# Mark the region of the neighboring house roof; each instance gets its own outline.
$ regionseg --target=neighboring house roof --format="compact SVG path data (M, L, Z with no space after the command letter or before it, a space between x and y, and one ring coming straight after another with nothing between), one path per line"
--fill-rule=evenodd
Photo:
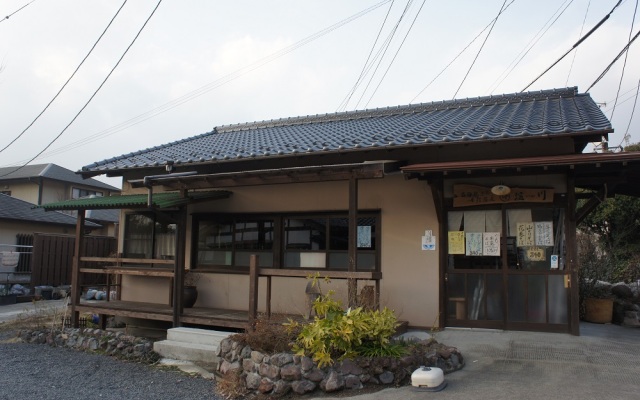
M9 220L21 222L41 223L50 224L76 226L77 218L60 212L47 212L41 208L34 208L33 204L4 194L0 194L0 220ZM86 222L84 226L99 228L101 225L91 222Z
M435 145L444 143L492 141L526 137L572 135L583 133L607 133L612 131L611 124L588 94L579 94L576 87L570 88L472 98L368 110L273 120L217 127L211 132L94 163L81 169L86 176L129 169L161 166L168 163L189 164L219 163L339 152L344 153L378 149Z
M0 181L9 180L19 180L42 177L43 178L66 182L97 188L110 191L122 191L120 189L92 178L86 179L72 171L55 164L51 163L47 164L27 165L17 170L16 167L8 167L0 168Z
M94 209L92 210L86 210L85 218L95 221L111 223L119 223L120 209L100 209L96 210Z

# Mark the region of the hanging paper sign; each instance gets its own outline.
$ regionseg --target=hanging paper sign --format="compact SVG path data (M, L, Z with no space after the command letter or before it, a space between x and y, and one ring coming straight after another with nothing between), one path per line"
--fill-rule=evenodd
M483 256L483 243L482 232L467 232L466 235L466 250L465 255L470 256Z
M551 255L550 259L551 263L551 269L558 269L559 267L559 256L557 255Z
M545 249L541 247L531 247L526 250L526 256L528 261L544 261L546 260L546 256Z
M534 223L517 223L517 247L530 246L534 246L535 241L534 240Z
M535 222L535 246L553 246L554 242L553 237L553 222Z
M484 232L483 235L483 256L500 256L500 232Z
M357 226L357 248L372 248L372 243L371 226Z
M448 231L448 254L465 254L465 238L464 231Z
M536 188L511 188L510 194L502 195L496 195L491 192L491 188L481 186L460 184L453 186L453 207L459 207L476 205L491 204L516 203L530 202L535 203L553 203L554 189Z
M421 249L424 250L435 250L436 248L436 238L433 234L432 230L426 230L424 236L422 236L421 245Z

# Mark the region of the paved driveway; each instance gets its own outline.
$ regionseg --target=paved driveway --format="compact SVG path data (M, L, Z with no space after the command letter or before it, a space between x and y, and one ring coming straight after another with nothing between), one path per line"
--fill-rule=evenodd
M622 327L614 325L581 324L581 336L577 337L564 334L467 330L446 330L435 335L440 342L459 347L466 360L465 369L446 376L447 388L440 392L417 392L408 387L384 390L376 393L356 396L352 399L359 400L467 399L530 399L541 400L564 399L640 399L640 329Z

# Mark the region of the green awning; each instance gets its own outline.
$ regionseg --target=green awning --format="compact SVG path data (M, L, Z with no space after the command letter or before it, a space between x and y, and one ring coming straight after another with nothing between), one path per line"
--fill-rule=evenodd
M39 206L47 211L62 210L79 210L102 209L131 209L148 208L148 194L136 194L134 195L125 195L76 199L50 203ZM221 199L227 198L233 193L225 190L215 190L211 191L200 191L188 192L185 197L179 192L165 192L153 193L152 197L154 207L161 209L177 207L198 201Z

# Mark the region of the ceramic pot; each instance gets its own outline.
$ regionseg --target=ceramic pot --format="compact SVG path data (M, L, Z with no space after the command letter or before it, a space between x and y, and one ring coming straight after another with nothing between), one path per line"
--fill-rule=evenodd
M185 308L189 308L193 307L196 302L198 296L198 292L196 287L194 286L186 286L184 287L183 298L183 305Z

